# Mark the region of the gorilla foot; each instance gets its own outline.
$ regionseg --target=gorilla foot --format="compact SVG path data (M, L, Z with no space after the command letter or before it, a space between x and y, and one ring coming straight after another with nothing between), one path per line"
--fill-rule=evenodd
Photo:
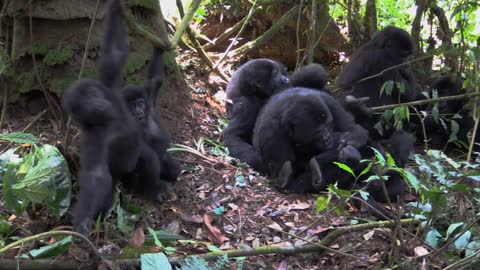
M288 186L290 178L293 172L291 161L286 161L283 165L278 175L278 179L279 187L282 189L286 188Z
M312 180L311 178L313 188L317 191L323 190L326 184L324 179L323 178L321 170L319 165L316 159L315 158L311 158L309 162L309 166L312 174Z

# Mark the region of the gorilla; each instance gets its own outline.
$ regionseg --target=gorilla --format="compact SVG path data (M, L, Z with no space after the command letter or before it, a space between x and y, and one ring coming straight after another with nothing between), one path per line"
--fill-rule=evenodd
M440 118L436 119L430 115L426 118L424 123L429 147L443 150L452 148L449 146L459 146L464 149L468 147L469 140L468 135L472 130L474 125L473 119L468 108L468 100L451 100L449 101L443 101L438 103L437 107ZM444 75L434 80L431 85L430 90L430 96L433 97L436 90L438 97L443 97L463 94L467 92L462 89L462 80L454 75ZM425 139L421 125L417 130L417 136ZM475 139L476 143L480 142L480 133L478 130ZM458 130L454 129L452 121L458 123ZM474 151L480 151L480 147L477 143L474 147ZM450 144L452 141L454 144Z
M163 50L155 46L149 69L147 78L149 85L145 87L133 85L126 86L122 91L123 97L129 111L137 120L143 131L143 135L142 154L135 170L127 176L122 179L123 183L128 187L141 192L144 195L153 199L157 199L164 200L163 194L158 191L170 191L171 187L163 180L170 182L176 181L177 177L181 173L181 168L179 164L167 151L170 143L169 134L162 126L160 121L156 115L154 109L156 105L156 100L157 94L163 82L164 75ZM159 179L148 184L145 183L145 179ZM158 161L152 163L150 160Z
M152 124L153 118L149 116L140 117L140 110L132 114L122 94L122 77L121 72L128 53L128 49L125 30L122 24L121 11L119 0L108 1L107 13L104 22L104 38L102 44L102 52L97 68L99 75L99 80L82 79L73 83L64 94L62 102L65 109L78 124L82 133L80 140L80 162L79 183L80 189L73 215L74 231L87 235L91 224L97 215L106 214L111 205L113 198L113 192L115 181L137 172L143 174L139 177L143 182L142 189L148 189L151 194L161 194L163 186L157 171L159 159L165 157L155 152L157 146L148 144L155 141L147 137L158 132L156 128L161 129L159 125L142 126L140 118ZM148 103L137 104L140 108ZM150 103L151 97L145 97ZM162 143L168 146L168 140ZM144 112L148 112L146 106Z
M340 96L343 97L350 95L358 98L369 97L365 104L370 107L414 101L423 98L419 91L414 77L411 73L409 67L403 66L389 69L404 62L414 51L414 44L412 38L405 30L392 26L388 26L377 34L353 54L350 61L341 72L338 76L335 83L335 88L341 89ZM353 113L357 122L367 129L373 138L381 137L374 128L375 123L380 120L376 117L369 117L363 110L357 111L354 109ZM388 81L393 81L394 83L391 95L384 93L381 94L382 86ZM378 76L362 81L363 79L378 74Z
M307 65L300 68L291 76L291 83L293 87L301 87L320 90L329 93L331 92L326 88L325 88L330 79L330 75L321 64L314 63Z
M330 162L338 160L352 167L357 166L361 158L358 148L363 146L367 143L368 137L367 131L355 123L353 117L343 109L342 105L326 92L306 88L296 87L281 92L273 96L264 107L257 120L253 135L253 145L257 149L270 177L279 178L280 187L299 192L307 192L324 186L324 178L319 168L331 171L325 167L337 167Z
M253 129L259 112L268 99L274 94L290 86L290 81L283 65L270 59L257 59L249 61L240 67L233 75L227 87L227 98L226 109L229 120L229 124L224 131L224 142L231 155L239 160L248 164L255 170L260 172L264 172L264 166L257 152L252 144L252 139Z

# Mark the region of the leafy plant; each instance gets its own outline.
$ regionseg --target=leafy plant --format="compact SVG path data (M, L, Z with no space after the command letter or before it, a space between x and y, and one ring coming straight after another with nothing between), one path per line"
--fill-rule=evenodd
M52 213L56 216L62 216L67 210L70 204L71 196L71 178L68 166L65 159L57 148L51 145L46 145L38 146L34 144L31 147L11 149L0 155L0 175L3 179L2 183L3 189L3 198L5 202L5 207L18 215L22 213L29 204L41 204L45 203ZM29 136L17 136L13 141L27 141L33 139Z

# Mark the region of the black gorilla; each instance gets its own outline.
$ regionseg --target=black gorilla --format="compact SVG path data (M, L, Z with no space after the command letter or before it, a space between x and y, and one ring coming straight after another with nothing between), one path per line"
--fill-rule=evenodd
M461 145L461 144L450 143L458 141L465 143L465 148L469 148L466 144L470 143L468 136L469 132L471 132L474 125L474 122L468 108L468 100L451 100L439 102L438 107L439 119L433 119L433 117L429 115L425 120L425 128L429 147L436 149L445 149L446 146ZM438 97L443 97L463 94L467 92L462 89L462 80L454 75L444 75L434 80L431 85L430 90L430 96L434 97L432 92L436 89ZM424 138L423 130L420 124L416 134L420 138ZM458 125L458 133L451 135L456 132L452 127L453 123L448 120L454 120ZM477 131L475 142L480 142L480 132ZM480 151L480 146L476 144L474 148L476 151Z
M253 130L257 117L258 113L270 96L290 86L289 78L287 76L284 66L277 62L267 59L257 59L249 61L238 69L233 75L227 87L227 99L226 107L229 120L229 124L224 133L224 142L231 155L248 164L254 169L261 172L264 171L263 163L259 157L258 153L252 145L252 138Z
M414 77L407 66L402 66L384 71L387 69L403 63L414 51L414 44L412 38L405 30L392 26L388 26L377 34L368 42L356 51L352 56L350 61L341 72L336 80L335 87L341 89L340 95L344 97L350 95L357 98L370 97L366 104L369 107L413 101L423 98L419 91ZM369 130L371 136L375 138L379 137L374 127L375 123L380 120L375 117L368 117L364 111L353 112L357 122ZM387 95L385 92L380 95L382 87L386 81L391 81L395 82L391 95ZM361 80L377 74L379 75L361 82ZM404 93L401 92L404 87Z
M325 92L304 88L297 87L286 90L274 95L264 107L258 118L254 131L253 143L265 164L269 176L280 179L280 187L299 192L307 192L324 186L323 172L332 169L340 173L342 172L331 162L339 160L353 167L357 166L361 158L358 148L366 144L368 137L368 132L355 123L353 117L331 96Z
M162 180L171 182L176 180L181 171L180 165L167 151L170 141L168 132L163 128L160 121L156 115L154 110L158 91L161 86L164 76L163 52L159 47L154 47L154 52L151 61L147 78L149 83L147 87L131 85L125 87L122 91L123 97L130 112L138 121L143 131L143 135L142 154L135 170L128 177L121 178L128 188L130 186L150 198L163 200L159 191L170 190L170 186ZM158 179L149 184L145 183L145 179ZM151 160L157 161L152 163Z
M300 68L291 76L291 83L293 87L301 87L320 90L330 93L330 91L325 88L330 78L329 74L321 64L314 63L307 65Z
M74 212L74 231L87 235L92 220L99 214L104 214L111 205L113 197L114 179L120 179L133 173L137 170L140 164L146 169L145 176L150 176L147 172L158 165L158 158L154 155L148 155L150 149L145 138L144 129L138 120L132 115L123 99L121 90L122 80L121 73L128 51L126 35L121 18L121 8L118 0L110 0L104 24L105 32L102 48L102 52L98 65L99 81L83 79L73 83L65 93L63 99L63 105L73 118L79 125L82 132L81 142L79 182L80 190ZM152 178L144 179L144 188L148 187L152 193L161 193L160 177L152 176Z

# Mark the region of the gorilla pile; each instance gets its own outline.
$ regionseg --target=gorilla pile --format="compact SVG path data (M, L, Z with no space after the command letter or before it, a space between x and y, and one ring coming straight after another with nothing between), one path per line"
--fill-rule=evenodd
M99 214L105 214L111 205L115 180L120 179L136 191L151 198L159 198L160 194L168 190L168 181L174 181L180 172L179 164L166 152L169 142L167 132L163 129L153 113L154 101L163 77L162 51L156 47L149 72L149 87L128 87L122 92L122 81L121 72L128 52L125 32L121 19L121 8L118 0L110 0L104 25L105 36L103 41L102 52L98 65L99 81L86 79L79 80L70 86L63 98L63 105L80 127L81 131L81 146L79 179L80 191L74 213L74 230L87 235L92 220Z

